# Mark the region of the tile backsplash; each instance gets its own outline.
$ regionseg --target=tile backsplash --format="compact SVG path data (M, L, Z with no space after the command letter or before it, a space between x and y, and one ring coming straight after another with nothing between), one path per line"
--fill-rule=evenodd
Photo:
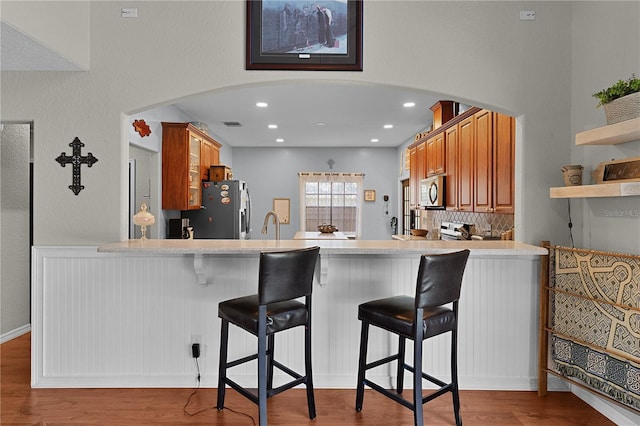
M514 228L514 216L510 214L480 213L470 212L457 212L442 210L419 210L420 218L420 228L432 230L440 227L441 222L445 221L465 223L474 225L474 229L472 229L472 233L477 234L500 236L500 234Z

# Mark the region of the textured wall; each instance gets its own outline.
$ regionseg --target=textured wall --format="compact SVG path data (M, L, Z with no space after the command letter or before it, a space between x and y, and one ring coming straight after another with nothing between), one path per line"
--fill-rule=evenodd
M131 3L91 2L91 71L86 73L2 73L2 111L9 116L33 119L40 130L35 134L35 191L40 202L35 207L35 236L37 245L98 243L123 239L127 234L127 136L129 123L122 125L123 113L128 115L189 95L237 85L286 80L331 80L396 85L434 92L527 118L519 153L528 160L519 167L520 193L516 223L527 224L520 235L527 242L536 242L564 225L547 196L552 176L569 157L570 145L558 143L550 134L569 140L570 82L570 5L566 3L542 3L538 5L536 22L519 22L519 4L511 2L424 2L372 1L364 6L364 72L252 72L244 70L244 39L245 3L240 1L208 2L139 2L137 19L124 19L119 16L120 7L132 7ZM71 173L53 161L77 135L99 160L91 169L83 168L82 179L86 188L77 197L67 188Z
M2 230L0 234L0 336L22 327L26 327L30 322L30 281L29 260L30 256L29 237L29 176L30 124L4 124L1 131L0 152L1 168L0 226Z

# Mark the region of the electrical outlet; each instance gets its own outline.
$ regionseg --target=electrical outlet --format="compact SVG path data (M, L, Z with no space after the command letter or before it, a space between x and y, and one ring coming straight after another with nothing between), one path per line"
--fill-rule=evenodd
M137 8L122 8L121 11L121 17L124 18L137 18L138 16L138 12Z
M199 358L200 356L200 344L198 343L193 343L192 346L192 357L195 358Z
M520 11L520 20L535 20L536 16L535 15L535 11Z

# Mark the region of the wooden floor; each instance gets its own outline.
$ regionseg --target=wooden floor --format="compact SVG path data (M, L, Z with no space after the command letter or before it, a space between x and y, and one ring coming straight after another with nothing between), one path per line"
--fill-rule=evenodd
M219 412L215 409L216 389L200 389L194 395L186 409L190 413L200 413L191 416L184 413L184 407L194 390L183 388L161 389L30 389L30 333L0 345L1 359L1 411L0 424L7 425L198 425L252 426L257 422L257 407L232 390L228 390L225 405L229 408ZM497 391L461 391L461 415L465 425L555 425L614 425L610 421L572 394L555 392L541 399L534 392ZM269 425L369 425L396 426L413 424L412 412L396 403L370 390L366 391L362 413L354 410L355 390L316 389L317 418L313 421L308 420L305 390L293 389L268 400ZM454 425L451 397L443 396L425 405L425 425Z

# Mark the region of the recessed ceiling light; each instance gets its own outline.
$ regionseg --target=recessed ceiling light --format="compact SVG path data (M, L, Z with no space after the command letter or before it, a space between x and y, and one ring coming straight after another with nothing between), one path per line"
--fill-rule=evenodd
M273 129L275 129L279 127L275 124L270 124L269 123L268 128Z
M285 141L283 140L285 139L280 138L276 139L276 141L277 143L281 143Z
M319 126L323 126L326 124L323 122L317 122L316 125Z
M415 102L407 102L403 104L403 107L409 108L411 107L415 107Z
M380 139L374 138L370 140L372 143L376 143L380 141L378 140Z
M258 102L257 101L256 106L260 108L264 108L268 106L269 105L265 102Z
M392 124L385 124L383 127L386 129L390 129L394 127Z

